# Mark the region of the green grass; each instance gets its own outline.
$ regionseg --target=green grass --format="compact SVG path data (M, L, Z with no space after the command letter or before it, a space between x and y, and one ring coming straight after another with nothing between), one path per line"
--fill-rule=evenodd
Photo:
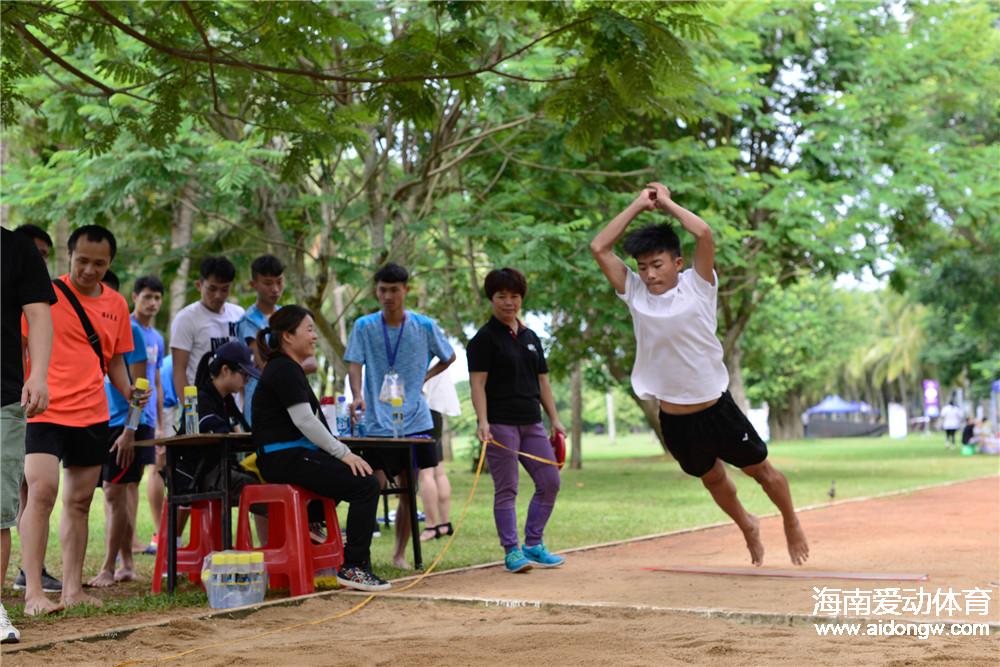
M584 438L582 470L563 469L560 497L546 533L546 543L556 550L697 526L726 520L699 482L683 474L649 434L629 434L611 445L603 435ZM831 481L836 480L837 499L860 497L948 481L975 478L1000 472L1000 459L983 456L966 457L944 449L942 436L913 435L903 440L875 439L832 439L775 443L770 446L770 461L788 476L797 506L826 502ZM137 554L136 562L143 581L97 592L106 602L101 609L87 608L73 610L72 615L127 614L179 607L208 607L204 594L184 580L174 598L148 593L154 558ZM460 534L438 568L445 569L498 560L501 556L492 517L492 480L484 474ZM456 442L456 460L447 465L453 487L452 520L456 524L473 482L471 442ZM85 577L96 573L103 556L103 497L97 492L90 519L90 546L85 567ZM774 507L752 479L732 471L742 500L751 512L773 513ZM393 536L389 530L374 540L372 553L375 570L384 577L396 577L406 573L390 566ZM51 522L47 566L57 577L60 570L57 510ZM14 622L24 624L20 594L6 589L4 600ZM522 522L534 486L523 471L517 512ZM143 488L140 497L139 535L148 539L152 528ZM429 565L448 540L442 539L424 543L424 563ZM17 534L14 530L11 579L20 560ZM53 622L49 619L29 623L33 624Z

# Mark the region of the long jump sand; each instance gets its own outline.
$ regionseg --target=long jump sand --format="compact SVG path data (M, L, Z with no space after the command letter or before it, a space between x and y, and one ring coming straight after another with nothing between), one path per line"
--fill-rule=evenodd
M199 646L218 645L163 664L180 665L493 665L530 662L549 665L937 665L997 665L1000 661L999 629L993 628L990 637L820 637L815 630L813 586L868 590L885 587L922 588L927 592L990 589L989 613L941 615L942 620L1000 623L997 582L1000 578L1000 478L995 477L903 495L845 504L801 514L813 555L803 571L920 572L930 576L926 582L817 580L652 572L642 568L674 565L740 567L749 564L739 531L728 526L573 553L564 568L511 575L493 567L429 577L410 591L383 596L350 617L315 625L300 625L350 608L362 598L343 594L312 598L297 606L270 607L239 618L177 619L164 626L141 629L115 640L63 642L43 651L4 651L3 665L111 665L137 658L143 665ZM789 569L779 518L762 520L766 567ZM108 626L104 619L67 619L64 624L45 624L46 635L57 629L64 637ZM255 634L298 624L295 628L257 639ZM935 615L910 615L915 621L936 622ZM888 616L868 616L873 622L890 620Z

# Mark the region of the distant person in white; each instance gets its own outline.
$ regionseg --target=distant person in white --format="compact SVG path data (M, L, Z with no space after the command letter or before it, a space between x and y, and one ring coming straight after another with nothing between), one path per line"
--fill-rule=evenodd
M946 448L950 449L956 446L956 432L963 427L963 415L962 410L955 405L954 401L952 401L942 409L940 417L941 428L945 431L946 437Z
M198 365L204 354L214 350L226 342L239 339L237 325L245 312L243 307L227 302L236 272L235 266L226 257L207 257L200 264L200 278L195 284L201 295L200 300L183 308L172 322L170 333L170 346L173 357L173 379L175 391L178 397L182 397L184 386L193 386Z
M806 539L795 512L787 479L767 461L767 447L727 390L729 376L723 361L723 349L717 337L716 309L718 281L714 268L714 242L707 222L672 201L670 190L658 183L652 183L596 236L589 247L606 278L630 309L636 341L636 358L631 378L633 389L640 398L659 401L660 422L666 446L686 473L700 478L717 503L741 528L754 565L762 565L764 551L757 518L745 511L722 462L739 467L758 482L782 514L788 550L793 564L800 565L807 561L809 551ZM641 212L660 210L675 218L695 239L693 269L684 270L679 238L670 224L650 225L631 232L623 243L624 250L636 260L638 273L631 270L614 252L614 245Z
M443 448L444 428L444 417L455 417L461 415L461 408L457 392L448 370L446 369L425 382L423 389L433 421L433 433L438 451L438 463L432 468L421 468L419 475L420 496L427 519L426 526L420 536L421 542L440 538L453 534L454 530L450 520L451 488L444 464Z

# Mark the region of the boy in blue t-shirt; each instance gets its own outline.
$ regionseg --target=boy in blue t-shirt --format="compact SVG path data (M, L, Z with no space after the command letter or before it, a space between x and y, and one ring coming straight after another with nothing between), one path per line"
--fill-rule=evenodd
M257 299L246 311L236 326L238 339L249 346L259 369L263 367L256 347L256 338L259 331L267 326L270 316L281 307L278 303L283 293L284 285L283 271L284 267L279 259L271 255L264 255L252 261L250 286L257 293ZM250 376L243 390L243 415L248 424L252 425L252 399L258 383L258 379Z
M432 437L433 421L422 391L424 383L447 368L457 358L443 332L432 318L404 309L409 275L405 268L390 262L374 274L375 292L381 306L380 312L361 317L354 323L344 357L349 366L349 377L353 398L350 408L352 416L363 411L367 435L375 437L427 437L427 443L416 448L416 464L420 469L419 481L424 491L436 484L432 470L438 464L436 444ZM396 516L396 547L393 561L397 567L408 569L404 551L411 531L408 499L401 494ZM369 452L363 454L375 470L381 485L385 487L388 477L396 477L405 466L405 462ZM394 428L391 404L379 398L386 398L383 386L389 384L402 388L402 424ZM443 360L428 368L433 357ZM364 372L364 385L362 389L362 368Z
M130 465L123 469L117 463L115 451L110 451L102 470L101 478L105 497L105 512L108 524L106 555L100 572L88 582L90 587L108 587L122 581L131 581L136 578L132 553L132 541L135 530L135 516L129 512L129 493L137 497L138 484L141 479L144 466L139 456L134 457ZM152 439L155 434L153 426L149 424L145 406L137 429L133 431L125 426L130 404L119 391L105 378L105 388L109 411L109 448L123 435L131 434L135 441ZM147 349L141 326L133 319L131 325L133 350L124 354L131 378L147 376ZM117 291L119 287L117 277L108 271L103 282L109 287ZM116 558L120 554L122 559L120 568L115 569Z
M172 369L165 366L165 342L162 334L154 327L155 319L161 308L165 290L163 284L156 276L148 275L136 280L132 293L133 307L132 320L140 326L144 338L148 361L146 374L150 384L151 392L149 400L144 409L142 423L152 427L157 438L173 435L167 416L168 396L173 396ZM139 447L136 451L136 458L144 467L152 466L146 485L147 499L153 519L153 534L148 545L139 542L137 536L133 536L132 550L155 555L156 535L164 499L164 483L158 472L165 466L165 450L161 448ZM138 509L138 490L130 487L128 501L129 514L134 527ZM168 382L162 382L165 376Z

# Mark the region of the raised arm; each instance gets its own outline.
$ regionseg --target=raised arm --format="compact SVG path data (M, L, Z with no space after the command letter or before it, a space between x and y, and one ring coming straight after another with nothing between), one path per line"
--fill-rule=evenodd
M714 240L709 225L700 217L675 203L668 188L661 183L649 183L649 187L654 189L657 195L655 202L657 209L662 210L673 217L690 233L695 237L696 243L694 254L694 267L699 276L709 283L714 285Z
M624 233L628 226L641 212L653 210L656 206L656 201L653 197L655 189L649 188L644 190L640 195L611 221L601 231L590 243L591 252L609 282L619 294L625 293L626 278L628 269L622 260L615 255L613 249L615 244Z

